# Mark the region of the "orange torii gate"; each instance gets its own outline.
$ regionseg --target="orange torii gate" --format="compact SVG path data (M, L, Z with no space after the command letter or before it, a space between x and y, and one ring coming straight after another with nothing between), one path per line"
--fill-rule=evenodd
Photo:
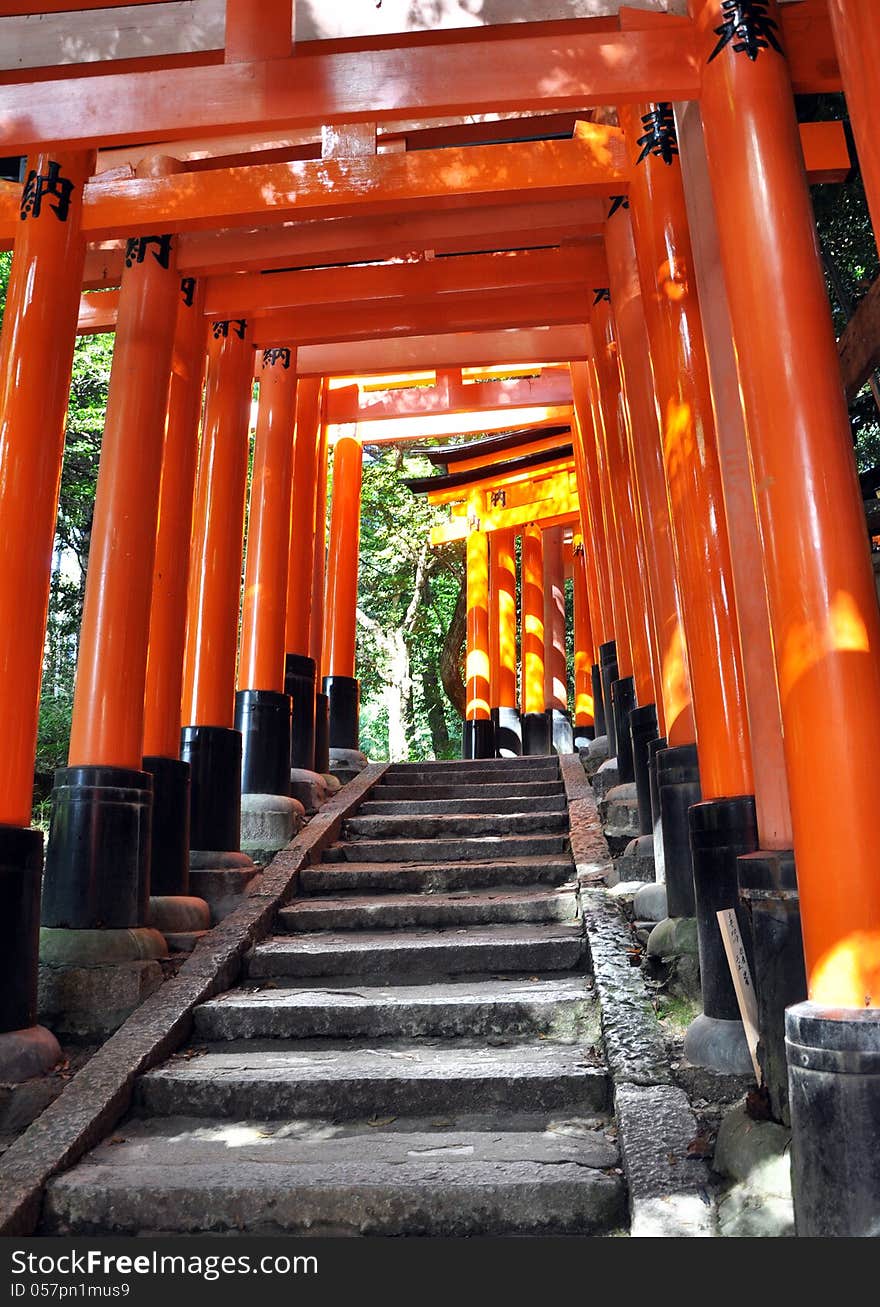
M173 709L157 707L148 687L182 670L193 779L203 743L211 777L232 774L251 707L285 713L283 683L263 670L258 650L316 658L313 626L279 645L279 614L249 609L244 680L235 726L235 630L253 349L261 349L261 457L275 463L274 414L291 410L290 377L271 385L267 371L311 350L308 377L428 360L409 340L442 334L433 365L461 365L469 332L482 334L482 352L508 330L576 330L584 342L547 360L573 364L573 466L549 505L570 505L583 540L595 664L615 686L608 725L620 758L656 724L667 732L667 785L688 820L703 975L705 1020L689 1037L694 1058L742 1057L742 1040L714 913L737 903L737 880L772 888L798 880L811 1007L789 1014L791 1042L809 1066L814 1043L845 1058L875 1035L873 1012L880 1003L880 890L868 839L875 801L870 765L880 724L880 626L825 290L818 261L792 92L846 91L875 223L879 168L866 63L878 40L869 0L806 0L797 4L689 0L687 16L626 10L597 19L376 40L367 60L345 43L291 43L291 0L274 0L252 24L252 7L230 5L224 50L141 62L127 56L86 72L74 65L0 77L0 136L9 155L30 154L20 183L0 187L0 240L15 250L0 352L0 509L8 555L0 599L0 665L10 692L0 766L0 839L10 882L2 1029L34 1032L40 840L29 824L37 705L66 398L82 288L87 288L83 330L118 330L78 670L70 765L58 778L42 913L45 958L88 965L87 932L136 949L127 974L153 966L165 943L149 926L147 853L160 777L183 784L170 743ZM328 572L329 673L356 707L351 630L333 625L334 608L349 613L355 587L360 445L347 433L339 439ZM424 140L420 149L397 125L409 118L549 111L575 113L582 124L569 140ZM164 531L182 530L191 481L202 361L194 341L207 312L212 327L186 638L181 596L156 584L154 559L181 559ZM426 259L324 276L321 250L336 249L340 262L404 259L415 249L476 260L519 256L548 280L463 283L448 293ZM527 713L539 702L540 535L502 511L499 532L523 525L528 616ZM297 442L306 472L296 513L316 540L323 422L304 388ZM253 586L289 579L289 523L277 505L257 517ZM801 1228L821 1232L827 1217L810 1204L809 1110L802 1076L794 1075ZM196 836L219 869L242 869L228 803ZM466 531L474 572L472 648L489 648L482 585L490 530ZM815 801L814 743L829 720L836 725L824 748L838 783L834 806ZM569 241L599 238L608 277L579 276ZM277 141L286 131L327 129L321 158ZM843 1209L854 1165L835 1138L827 1143ZM484 659L473 670L474 724L491 714ZM124 822L113 850L96 836L123 793ZM297 544L301 583L320 574L317 547ZM187 142L214 134L213 158L187 167ZM56 1049L40 1032L11 1041L46 1061ZM856 1112L845 1077L836 1077L834 1117ZM122 145L136 159L99 170L98 154ZM615 107L618 126L583 121L589 107ZM560 257L519 248L531 227ZM377 155L377 123L407 147ZM250 160L245 136L255 132L270 155ZM369 282L354 319L344 295ZM302 281L327 287L325 299L303 298ZM185 453L178 478L164 477L176 450ZM780 1035L782 1002L766 1023ZM509 576L509 536L499 575Z

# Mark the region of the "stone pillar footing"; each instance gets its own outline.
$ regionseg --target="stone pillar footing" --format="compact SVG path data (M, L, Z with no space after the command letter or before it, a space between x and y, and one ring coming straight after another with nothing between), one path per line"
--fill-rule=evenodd
M609 757L600 765L593 775L592 784L597 802L604 798L607 793L619 784L619 776L616 757Z
M666 917L657 922L650 934L647 945L647 952L650 957L665 959L698 955L698 944L696 919L692 917Z
M242 795L241 839L240 843L242 852L249 854L255 861L264 862L287 845L304 823L306 806L299 798L280 794L247 793Z
M148 927L125 929L73 929L42 927L40 945L39 1008L41 1018L58 1034L74 1040L89 1042L106 1038L161 984L163 977L160 961L169 954L164 937L158 930Z
M880 1230L880 1167L876 1164L880 1145L880 1011L876 1008L836 1008L805 1001L789 1008L786 1014L786 1046L789 1070L789 1093L793 1136L792 1179L796 1232L801 1237L877 1237Z
M650 883L642 886L634 896L633 905L634 920L650 922L661 922L667 915L666 887L662 884Z
M290 791L292 800L300 805L306 814L314 814L329 797L329 791L323 776L313 771L302 768L291 768L290 773ZM244 849L244 817L243 815L242 836L242 846Z
M224 851L190 850L190 889L207 902L211 913L211 925L215 924L236 909L248 892L259 870L252 859L243 852Z
M19 1084L26 1080L43 1075L52 1069L62 1058L62 1052L56 1036L42 1025L35 1025L22 1029L0 1033L0 1084L6 1085Z
M683 1051L685 1060L693 1066L701 1067L726 1075L748 1076L754 1073L744 1029L740 1020L717 1018L701 1014L692 1021L685 1035Z
M654 882L655 878L653 837L642 835L630 840L621 856L617 859L616 868L620 881Z
M332 747L329 751L329 771L344 784L353 779L368 765L368 757L359 750L339 747Z
M190 952L195 944L211 927L210 910L207 902L203 899L188 895L178 895L172 896L156 895L150 897L149 916L150 926L163 933L169 952Z

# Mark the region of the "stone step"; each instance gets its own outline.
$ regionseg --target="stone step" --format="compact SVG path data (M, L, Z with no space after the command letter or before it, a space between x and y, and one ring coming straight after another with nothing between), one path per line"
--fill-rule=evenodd
M358 811L357 818L379 816L420 816L425 815L450 816L483 814L560 813L566 811L566 801L564 793L536 796L490 797L465 797L395 800L371 799L364 803Z
M439 784L471 785L489 783L521 784L525 782L560 781L558 765L552 768L532 766L518 768L514 770L489 769L484 766L477 768L435 771L426 769L406 771L390 770L383 775L382 782L390 785L425 786L433 787Z
M508 862L513 858L559 855L568 851L567 832L558 833L514 834L475 837L391 838L373 840L362 838L355 841L336 843L323 853L324 863L342 862L421 863L488 861Z
M513 834L527 835L540 832L568 832L568 812L520 811L512 814L434 815L356 816L346 820L343 827L343 839L403 839L414 840L435 839L441 836L447 839L456 838L504 837Z
M430 762L393 763L385 770L384 777L422 773L435 776L450 774L465 776L472 772L507 773L515 777L527 771L539 771L559 776L559 759L554 755L542 755L500 759L445 760Z
M561 1111L587 1114L608 1108L609 1080L606 1070L596 1065L581 1046L540 1042L491 1047L460 1041L396 1041L363 1048L344 1042L302 1040L283 1047L240 1051L211 1051L200 1056L176 1058L138 1079L135 1102L141 1115L189 1115L210 1118L253 1118L278 1119L322 1116L342 1120L464 1112L507 1111Z
M523 1131L484 1129L376 1129L319 1121L287 1134L285 1124L249 1119L221 1124L197 1119L169 1118L152 1122L128 1121L77 1166L48 1185L44 1217L44 1232L63 1235L163 1233L416 1236L521 1235L598 1235L626 1227L626 1196L613 1141L591 1121Z
M561 971L578 966L583 961L585 944L582 926L555 923L468 927L450 931L420 930L373 932L321 932L313 935L275 936L256 946L245 960L247 976L253 980L275 977L341 976L355 974L362 977L430 974L447 975L501 970L534 971Z
M194 1035L197 1040L224 1041L325 1038L346 1039L487 1037L493 1038L547 1035L559 1040L578 1040L585 1048L599 1041L598 1009L590 980L582 974L563 973L537 978L514 975L507 978L470 976L465 980L443 980L428 984L385 984L349 977L327 980L319 984L291 981L283 987L256 989L240 988L200 1004L194 1011Z
M300 894L311 896L351 893L432 893L493 887L498 888L533 885L561 885L573 880L574 866L570 857L547 852L542 856L499 856L499 861L436 862L429 860L404 864L376 861L360 863L343 859L303 868L299 876Z
M448 783L443 782L426 784L385 783L384 779L370 792L376 799L385 802L396 801L486 798L490 799L531 798L564 794L564 785L558 780L518 781L510 783Z
M410 927L482 925L521 922L573 921L578 914L577 896L573 889L537 889L498 891L493 889L435 894L406 894L349 896L345 898L299 899L279 912L278 928L291 932L392 929Z

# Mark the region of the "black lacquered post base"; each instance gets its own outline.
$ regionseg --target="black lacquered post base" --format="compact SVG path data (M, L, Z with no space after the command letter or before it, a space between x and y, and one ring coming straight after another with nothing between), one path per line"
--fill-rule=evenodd
M329 709L329 700L326 694L320 692L315 695L315 748L314 771L324 776L330 772Z
M788 1070L785 1051L785 1009L806 999L807 988L794 857L793 851L759 851L737 859L739 894L750 923L753 975L757 1001L760 1036L758 1054L773 1116L778 1121L789 1124L788 1095Z
M495 749L497 757L513 757L522 755L522 729L520 712L519 708L506 706L491 709L492 720L495 724Z
M153 777L145 771L105 766L78 766L56 771L43 893L41 925L71 929L130 929L148 924L151 820Z
M153 777L153 802L151 831L150 896L185 896L189 894L190 769L189 764L178 759L159 756L144 756L143 769Z
M667 741L665 737L657 737L649 742L647 747L650 791L651 815L653 836L655 875L658 882L665 883L666 879L658 778L657 757L659 752L667 748Z
M619 678L615 640L601 644L599 651L600 660L599 664L606 731L609 743L609 757L616 757L618 744L615 732L615 719L613 709L612 692L611 687Z
M601 671L598 664L593 664L591 668L592 689L593 697L594 729L596 738L607 733L606 718Z
M632 783L635 779L632 745L629 723L630 716L636 705L634 681L631 676L615 680L611 687L611 698L618 769L618 784Z
M550 716L552 751L558 755L574 753L574 735L571 714L566 710L553 708L549 710Z
M667 891L667 912L669 917L695 917L695 905L692 858L688 815L689 809L701 799L696 745L685 745L660 751L656 753L657 781L661 821L664 866Z
M491 719L479 720L468 720L462 722L462 760L486 759L495 757L495 725Z
M521 718L522 732L522 751L524 755L549 755L552 751L552 731L549 713L545 712L524 713Z
M338 676L328 676L323 679L323 690L329 701L329 748L334 749L359 749L359 682L357 678Z
M18 1031L35 1025L37 1017L37 991L41 880L43 864L43 839L41 830L0 825L0 899L4 908L0 914L0 1032Z
M181 758L191 766L190 849L238 853L240 847L242 738L240 732L230 728L211 726L187 726L182 729Z
M786 1042L792 1131L792 1184L796 1233L800 1237L877 1237L880 1232L880 1101L880 1011L876 1008L833 1008L804 1001L786 1012Z
M636 791L641 835L649 835L653 833L648 745L653 740L657 738L658 725L656 707L653 703L632 708L629 720L634 776Z
M716 914L720 910L735 909L747 954L751 952L748 922L739 900L737 858L757 849L758 839L754 800L751 795L701 802L690 808L689 814L703 1007L705 1016L727 1020L740 1020L740 1013Z
M587 724L575 722L573 725L573 744L575 752L587 748L592 740L596 738L596 733L594 723Z
M288 653L285 660L285 692L290 698L292 705L292 716L290 730L290 752L289 767L315 771L319 771L315 764L317 719L316 714L316 692L317 676L315 660L303 655Z
M242 735L241 790L243 794L289 795L290 784L291 722L291 699L287 693L245 689L235 695L235 727ZM310 701L314 712L314 699L312 694Z

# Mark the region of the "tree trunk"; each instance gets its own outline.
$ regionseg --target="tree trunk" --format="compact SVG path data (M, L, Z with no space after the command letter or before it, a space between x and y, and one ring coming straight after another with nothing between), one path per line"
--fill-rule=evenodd
M440 758L447 756L451 742L448 730L442 699L442 692L436 666L432 662L423 671L422 682L426 713L431 736L434 755Z
M446 695L460 717L464 719L466 711L466 690L462 669L462 657L467 628L467 601L466 582L463 577L452 619L441 651L440 664L440 677Z

